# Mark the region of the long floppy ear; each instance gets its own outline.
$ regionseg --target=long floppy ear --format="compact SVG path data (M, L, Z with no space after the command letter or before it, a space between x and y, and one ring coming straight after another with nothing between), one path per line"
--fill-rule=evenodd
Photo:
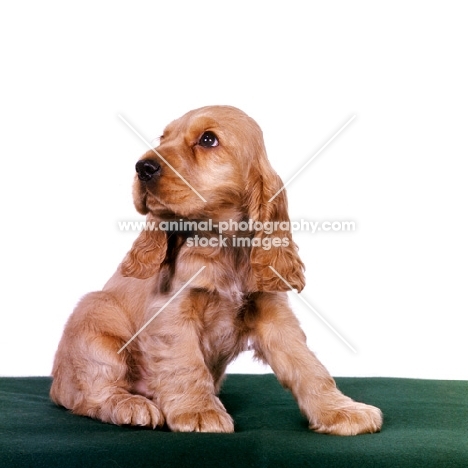
M146 279L156 274L159 270L161 264L166 256L167 244L167 236L165 231L148 229L149 230L143 230L134 242L132 247L124 259L120 267L123 276L139 278L140 279ZM147 221L150 220L148 216Z
M257 159L253 161L248 176L248 185L247 189L249 218L255 223L255 234L253 239L250 259L259 291L287 291L293 288L299 292L305 287L304 265L298 254L298 248L292 238L287 207L287 200L285 190L281 190L284 185L267 160L266 151L262 147ZM264 229L257 229L262 225Z

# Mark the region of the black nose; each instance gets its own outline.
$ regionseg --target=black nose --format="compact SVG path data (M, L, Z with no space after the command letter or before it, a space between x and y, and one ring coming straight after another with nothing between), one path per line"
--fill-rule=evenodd
M159 175L160 171L161 171L161 167L157 161L148 159L144 159L146 160L141 160L137 162L135 167L139 180L146 182L152 179L155 175Z

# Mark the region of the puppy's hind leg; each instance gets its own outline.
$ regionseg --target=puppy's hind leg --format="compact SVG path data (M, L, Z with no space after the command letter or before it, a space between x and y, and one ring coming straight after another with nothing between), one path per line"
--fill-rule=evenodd
M104 422L120 425L134 425L155 427L164 423L163 415L154 403L143 396L130 393L132 387L133 363L129 352L125 348L121 353L117 353L131 336L131 327L123 310L116 299L109 292L96 292L88 295L81 301L67 323L56 354L52 375L53 379L50 395L54 402L65 407L74 413L98 419Z

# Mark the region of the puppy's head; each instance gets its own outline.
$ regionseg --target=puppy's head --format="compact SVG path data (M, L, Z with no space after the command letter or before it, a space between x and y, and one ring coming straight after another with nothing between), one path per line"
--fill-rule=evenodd
M137 162L133 193L136 209L143 214L150 214L162 219L184 218L191 219L206 219L237 218L240 213L244 186L243 175L245 153L241 150L246 147L250 120L245 114L234 108L226 106L211 106L191 111L168 125L160 138L160 145L153 150L149 151Z
M289 222L285 192L280 192L274 199L270 200L283 185L269 163L264 146L262 133L255 121L237 108L226 106L210 106L191 111L167 126L160 138L160 146L145 153L137 163L133 192L135 208L142 214L156 220L177 220L181 218L195 220L213 219L213 225L220 221L232 220L237 222L249 218L260 223ZM283 280L300 291L304 286L303 265L297 254L297 248L292 239L289 231L275 232L257 230L252 234L257 241L251 249L251 263L257 283L257 289L265 291L282 291L290 289ZM166 236L163 231L144 231L139 237L122 265L123 273L128 276L148 277L156 272L165 255ZM268 236L283 239L280 246L265 247L265 240Z

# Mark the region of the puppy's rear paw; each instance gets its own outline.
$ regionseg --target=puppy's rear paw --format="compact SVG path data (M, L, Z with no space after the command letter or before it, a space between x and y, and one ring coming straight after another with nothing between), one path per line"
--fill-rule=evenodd
M171 430L177 432L201 432L224 433L230 433L234 432L234 426L233 421L227 412L219 410L210 409L202 412L189 412L180 414L170 418L168 416L168 424Z
M315 422L310 423L310 428L317 432L339 435L354 435L378 432L382 426L383 418L381 411L377 407L355 402L350 399L345 404L332 408L328 407L326 411L320 411L320 415Z
M158 407L150 400L140 395L126 394L128 395L115 395L109 399L108 403L101 408L99 418L106 422L111 422L118 425L124 425L145 426L155 428L164 424L164 418Z

